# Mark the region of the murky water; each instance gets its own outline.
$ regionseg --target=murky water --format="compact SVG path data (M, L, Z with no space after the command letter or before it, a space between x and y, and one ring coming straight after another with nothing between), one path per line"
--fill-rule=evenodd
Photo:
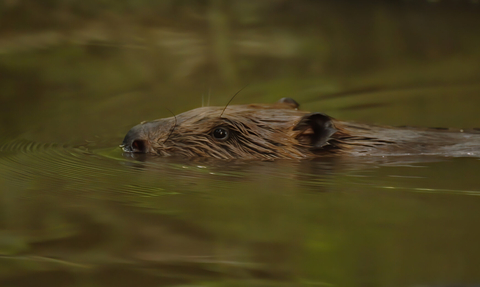
M273 102L286 95L295 98L304 110L321 111L340 119L379 124L432 127L473 128L480 127L478 112L480 105L479 37L465 26L465 46L445 46L441 36L425 36L424 54L404 55L394 49L381 49L384 58L392 50L394 63L359 67L354 54L341 61L334 57L331 64L324 61L320 42L331 38L313 38L308 29L319 24L314 21L298 28L304 35L292 33L299 23L277 24L277 34L259 28L239 30L238 54L218 67L208 57L211 47L200 41L206 37L195 29L176 27L135 30L138 38L119 41L118 35L132 35L125 22L115 33L97 28L82 33L76 27L66 40L36 32L37 38L4 36L0 63L0 286L477 286L480 282L480 158L426 157L331 158L308 161L288 161L260 162L191 160L122 154L118 146L128 129L141 121L170 116L169 109L177 114L203 104L224 105L246 82L251 84L235 99L235 103ZM479 8L472 3L447 13L449 7L425 6L431 21L459 19L466 23L478 23L470 10ZM398 15L399 23L424 23L416 7L404 6L397 15L382 5L375 11L376 16ZM279 51L268 50L269 36L278 38ZM406 42L413 48L424 32L415 30L416 36ZM345 70L353 62L352 71L328 70L337 63ZM264 31L267 39L256 38L257 31ZM307 13L308 9L281 13ZM320 53L309 53L314 46ZM431 32L437 28L421 26Z

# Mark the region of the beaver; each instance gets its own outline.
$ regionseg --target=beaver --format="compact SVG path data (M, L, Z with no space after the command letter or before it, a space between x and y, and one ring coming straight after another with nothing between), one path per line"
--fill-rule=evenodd
M261 104L235 105L224 107L203 107L194 109L172 117L142 123L134 127L128 132L120 146L125 153L148 153L164 156L201 157L221 159L247 159L262 160L285 159L302 159L336 155L369 156L413 155L468 156L480 156L480 134L472 132L391 127L369 125L336 120L323 113L299 110L299 104L291 98L282 98L276 104Z

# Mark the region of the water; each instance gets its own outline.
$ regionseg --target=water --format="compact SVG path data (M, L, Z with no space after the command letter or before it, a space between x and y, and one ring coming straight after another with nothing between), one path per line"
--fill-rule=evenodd
M480 215L479 157L464 158L421 156L362 158L327 158L310 161L289 161L259 162L195 160L124 155L118 146L129 128L142 121L171 116L167 108L177 114L202 104L225 105L246 82L251 84L236 97L233 104L273 102L284 96L294 97L304 110L321 111L339 119L378 124L472 129L480 126L478 111L480 103L478 36L474 25L476 4L398 4L400 8L377 3L366 5L365 12L384 24L357 48L368 61L348 49L331 52L343 41L318 32L318 23L308 11L322 8L327 23L336 23L337 34L347 42L355 40L355 13L346 13L352 18L335 18L343 9L335 4L312 4L307 1L294 10L278 10L285 15L304 15L305 24L292 21L282 25L272 15L263 22L255 17L263 8L235 3L240 23L254 28L222 33L240 33L237 53L212 59L208 55L223 45L203 35L198 26L176 26L167 21L150 23L148 28L137 26L136 17L117 24L114 12L111 18L65 31L52 27L27 32L17 27L2 35L0 67L0 286L476 286L480 284ZM402 24L455 22L449 31L443 24L422 26L422 31L398 27L388 20L391 14ZM383 29L406 29L404 38L389 38ZM405 43L409 52L405 54L391 44ZM271 37L279 50L267 49ZM246 18L248 9L258 11ZM425 18L417 16L427 10ZM255 36L268 35L263 40Z

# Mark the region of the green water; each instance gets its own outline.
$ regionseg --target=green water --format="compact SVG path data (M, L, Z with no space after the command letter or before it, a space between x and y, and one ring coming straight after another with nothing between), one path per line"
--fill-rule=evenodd
M429 127L480 128L480 63L479 8L475 1L391 2L333 2L295 1L272 1L262 5L247 1L188 1L159 4L143 0L124 6L104 0L103 4L49 1L47 6L18 1L0 3L1 24L0 41L0 286L395 286L477 286L480 282L480 191L480 159L439 157L328 158L313 161L233 162L128 156L118 147L127 131L141 121L170 116L169 108L176 114L206 104L224 106L243 85L249 84L232 103L270 103L286 96L296 99L304 110L324 112L338 119L379 124Z

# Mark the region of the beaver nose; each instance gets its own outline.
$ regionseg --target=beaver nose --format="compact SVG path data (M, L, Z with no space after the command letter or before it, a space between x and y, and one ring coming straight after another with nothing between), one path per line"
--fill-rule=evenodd
M149 146L148 141L144 140L136 139L131 142L131 144L122 143L120 146L124 152L143 153L147 153L149 149Z
M124 152L143 153L147 153L150 148L150 144L145 135L144 130L141 125L137 125L130 130L125 137L121 145L120 146Z

